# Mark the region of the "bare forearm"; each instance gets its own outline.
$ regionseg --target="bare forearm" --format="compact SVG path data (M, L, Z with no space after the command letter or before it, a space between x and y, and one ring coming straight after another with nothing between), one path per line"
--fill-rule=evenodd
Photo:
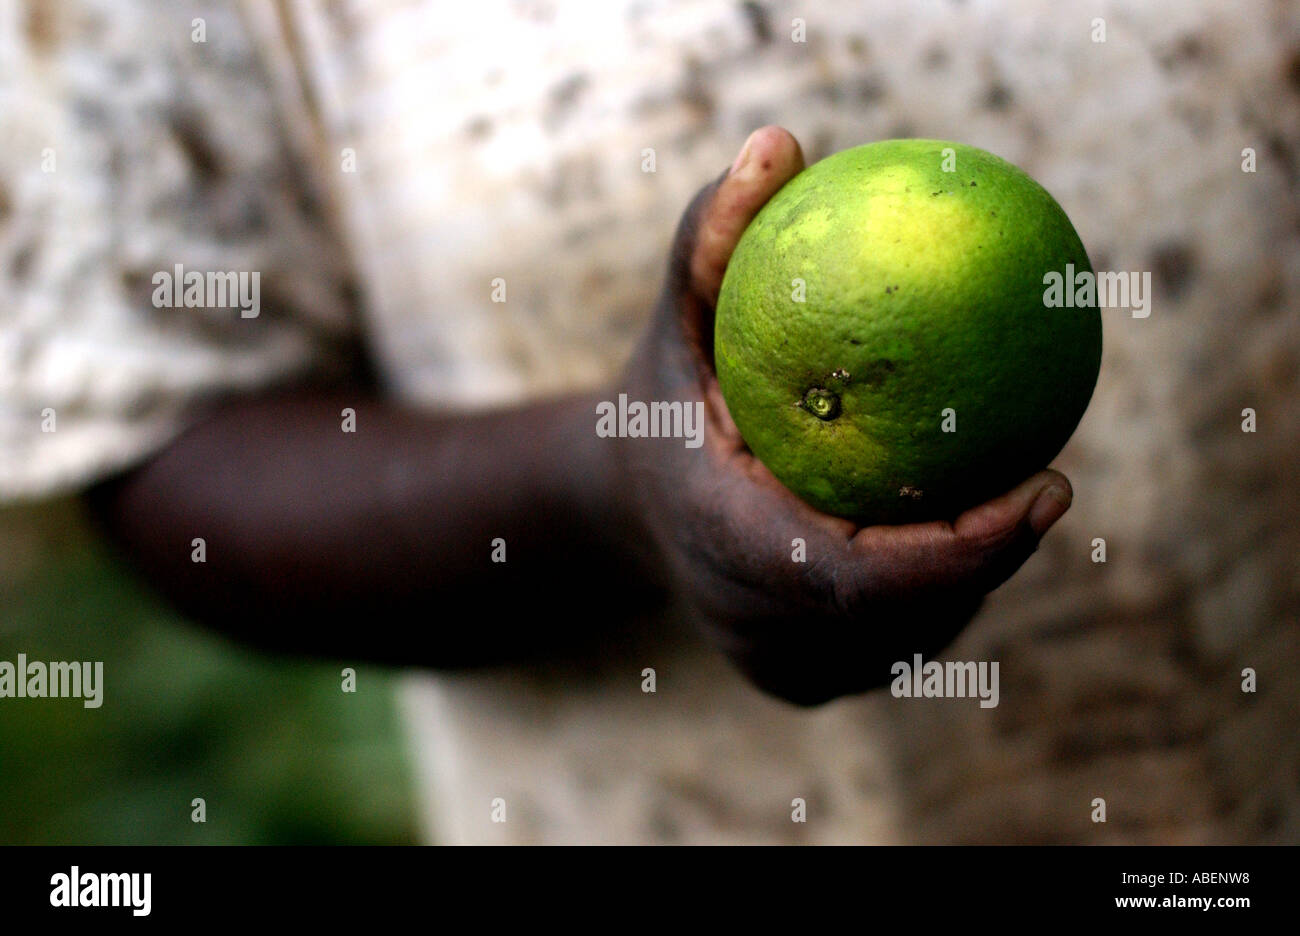
M300 394L231 405L193 428L150 463L93 491L90 501L104 525L150 580L190 615L268 646L432 664L492 661L553 649L597 619L617 593L645 586L653 574L636 545L644 540L632 513L623 506L612 440L596 438L594 396L570 397L500 412L463 417L439 416L345 395ZM552 609L573 626L572 636L535 625L535 618ZM343 408L356 410L355 432L343 432ZM194 562L194 539L204 539L205 562Z

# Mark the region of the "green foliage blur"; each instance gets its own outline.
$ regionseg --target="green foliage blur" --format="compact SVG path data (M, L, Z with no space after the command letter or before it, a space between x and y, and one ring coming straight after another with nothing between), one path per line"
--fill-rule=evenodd
M16 663L20 651L30 660L103 661L103 705L87 710L80 699L0 699L0 844L405 844L417 837L410 762L394 702L393 677L382 671L358 668L356 693L341 692L341 666L258 655L189 624L151 595L88 529L75 504L21 514L19 524L0 522L0 659ZM192 799L206 800L206 823L192 822Z

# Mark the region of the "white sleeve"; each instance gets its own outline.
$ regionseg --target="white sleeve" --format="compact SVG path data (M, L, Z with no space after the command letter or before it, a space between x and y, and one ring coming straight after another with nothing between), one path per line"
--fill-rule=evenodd
M314 373L340 372L355 352L352 274L326 212L292 150L259 61L233 3L162 0L79 0L39 7L41 15L19 16L14 5L0 7L0 57L11 64L0 79L0 342L0 502L49 495L80 487L149 455L180 429L193 404L223 393L243 392ZM173 306L166 278L175 278L179 264L182 284L198 274L203 288Z

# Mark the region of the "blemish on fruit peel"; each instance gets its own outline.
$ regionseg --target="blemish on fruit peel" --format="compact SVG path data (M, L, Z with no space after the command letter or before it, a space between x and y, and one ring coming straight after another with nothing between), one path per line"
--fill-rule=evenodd
M840 413L840 399L834 392L821 388L813 388L808 390L803 399L802 404L806 409L818 418L827 421L835 419Z

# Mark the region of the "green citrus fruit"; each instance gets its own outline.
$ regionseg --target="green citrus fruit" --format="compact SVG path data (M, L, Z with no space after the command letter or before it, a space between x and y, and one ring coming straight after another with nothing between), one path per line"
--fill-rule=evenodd
M990 153L962 144L930 140L889 140L845 150L809 167L785 185L762 209L744 233L727 267L717 308L714 353L720 387L737 426L752 452L790 489L820 510L866 523L898 523L948 516L1009 489L1050 462L1081 420L1095 386L1102 351L1099 309L1054 307L1045 301L1047 273L1092 272L1083 244L1059 204L1023 171Z

